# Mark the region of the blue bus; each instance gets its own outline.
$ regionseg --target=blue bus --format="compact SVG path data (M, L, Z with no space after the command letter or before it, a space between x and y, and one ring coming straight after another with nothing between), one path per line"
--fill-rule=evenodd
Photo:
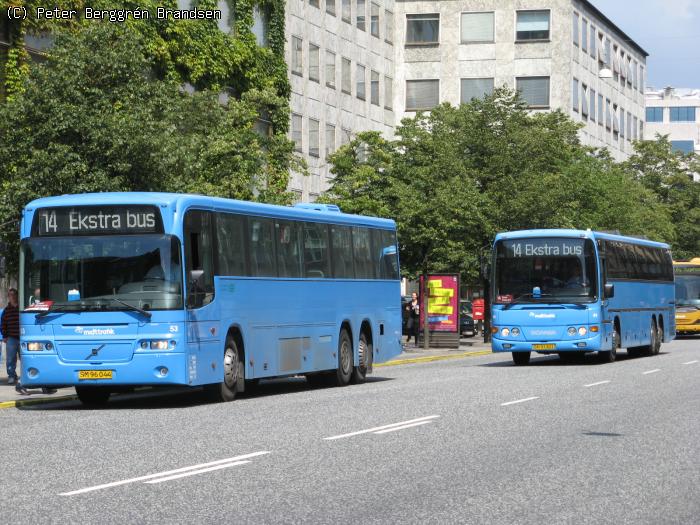
M671 341L675 335L674 277L671 253L667 244L610 233L561 229L544 229L503 233L496 236L493 248L492 271L492 348L494 352L511 352L515 365L528 365L532 351L544 354L556 353L563 359L595 351L603 362L614 362L619 348L627 348L628 355L658 354L661 343Z
M84 404L105 404L111 393L139 385L176 385L203 386L214 400L228 401L257 379L278 376L306 375L310 380L331 381L339 385L363 382L375 362L383 362L401 353L400 278L395 224L392 220L344 214L336 206L307 204L285 207L194 195L154 193L102 193L51 197L33 201L24 209L21 226L20 277L22 382L26 387L73 385Z

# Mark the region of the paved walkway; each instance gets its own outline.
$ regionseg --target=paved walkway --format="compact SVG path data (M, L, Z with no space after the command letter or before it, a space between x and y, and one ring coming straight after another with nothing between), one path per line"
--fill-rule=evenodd
M458 349L431 349L416 348L411 345L405 348L403 352L392 361L375 365L377 369L383 367L447 359L462 358L474 355L483 355L491 352L489 344L475 338L462 339ZM17 402L23 405L76 397L74 387L59 388L55 394L43 394L41 389L28 389L29 395L22 395L15 391L15 385L8 385L7 380L5 361L4 347L0 364L0 408L14 407Z

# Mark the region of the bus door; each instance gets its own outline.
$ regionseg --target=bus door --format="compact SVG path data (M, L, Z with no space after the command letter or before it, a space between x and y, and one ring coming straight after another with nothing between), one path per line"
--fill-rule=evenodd
M609 311L612 307L611 301L612 297L606 297L605 290L605 286L607 282L607 265L606 242L599 240L598 244L599 274L599 287L598 287L601 304L601 318L603 336L605 343L611 345L613 328L614 313Z
M188 360L188 376L191 384L218 382L223 381L223 344L220 332L220 316L218 303L214 300L215 296L214 277L215 261L213 215L210 211L190 210L186 213L184 224L185 276L187 293L186 300L186 328L189 351Z

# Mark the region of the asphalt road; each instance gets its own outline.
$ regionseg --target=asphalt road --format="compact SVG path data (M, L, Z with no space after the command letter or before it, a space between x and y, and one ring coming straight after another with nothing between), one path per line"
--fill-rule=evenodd
M529 367L513 367L508 353L446 361L379 368L367 384L342 388L311 388L301 379L265 383L256 393L227 404L207 404L195 393L121 399L100 410L83 409L78 402L0 410L2 516L4 522L161 523L272 523L699 523L700 503L700 340L685 339L664 345L659 356L629 359L622 355L615 364L599 365L594 357L566 365L554 357L535 357Z

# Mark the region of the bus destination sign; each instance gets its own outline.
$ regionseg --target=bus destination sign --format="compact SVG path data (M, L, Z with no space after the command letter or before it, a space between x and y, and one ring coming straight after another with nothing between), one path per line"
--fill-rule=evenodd
M519 258L528 257L576 257L584 255L584 239L542 238L507 240L502 242L502 251L498 254L503 257Z
M113 234L137 234L164 233L161 215L156 207L147 205L108 205L100 206L61 207L41 208L35 213L32 230L32 235L43 237L50 236L75 236Z

